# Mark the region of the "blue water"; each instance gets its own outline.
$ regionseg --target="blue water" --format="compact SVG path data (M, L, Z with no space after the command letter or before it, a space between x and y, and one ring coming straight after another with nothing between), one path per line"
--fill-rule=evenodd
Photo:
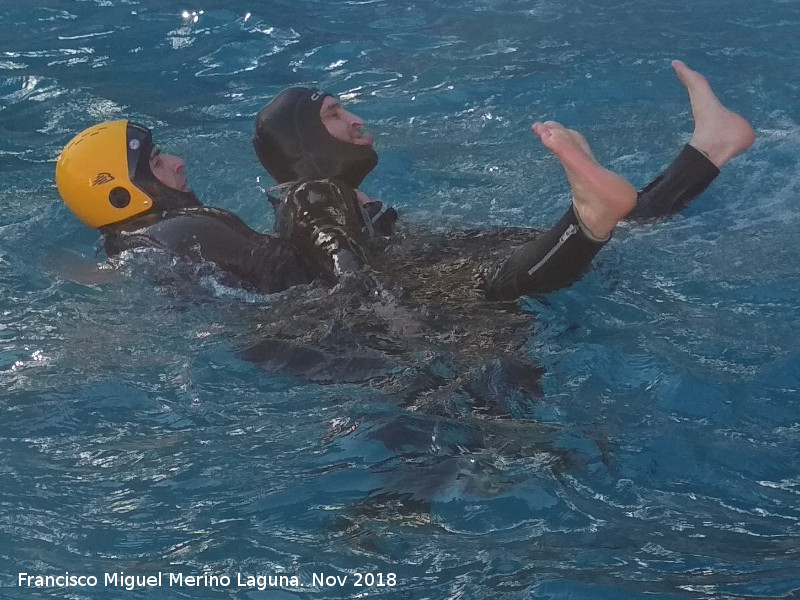
M192 5L161 0L2 0L0 31L0 598L228 598L269 599L387 597L418 599L738 599L800 597L800 280L798 272L800 169L800 4L784 0L583 1L527 0L209 1ZM368 122L383 160L363 189L399 207L405 219L447 226L548 226L570 199L559 167L527 130L533 120L552 118L583 131L601 161L640 185L670 161L692 131L686 96L669 67L677 57L706 74L724 101L752 122L759 138L752 150L731 162L709 191L676 218L644 227L622 226L586 278L570 289L524 303L537 316L526 351L545 366L544 398L525 398L528 414L500 420L434 418L398 407L363 385L317 385L265 371L237 358L235 351L252 338L271 301L200 283L194 294L162 276L165 266L135 261L110 270L96 254L97 234L78 223L61 204L53 183L54 157L75 132L104 119L130 118L153 126L163 149L186 157L193 187L206 202L235 211L254 227L268 231L272 216L258 189L269 185L250 149L252 117L266 100L288 85L313 83L342 96ZM97 587L20 588L18 575L64 575L98 576ZM164 577L160 586L106 588L104 573ZM287 585L238 586L237 574L297 577ZM206 575L232 579L201 587L170 585L169 575ZM314 573L348 578L344 586L314 586Z

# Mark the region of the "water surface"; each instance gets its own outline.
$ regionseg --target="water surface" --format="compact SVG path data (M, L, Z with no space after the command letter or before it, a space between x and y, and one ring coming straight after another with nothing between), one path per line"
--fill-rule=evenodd
M420 599L546 598L629 599L791 598L800 593L798 560L800 471L800 372L797 196L800 186L798 7L795 2L556 2L549 0L286 2L211 1L196 5L148 0L4 0L0 24L0 386L0 596L11 598L347 598L381 596ZM642 186L674 156L692 131L686 96L668 63L678 57L707 75L726 103L752 121L759 138L751 151L733 161L705 195L674 219L644 227L622 226L586 278L570 289L522 303L535 317L523 355L544 365L543 396L519 396L523 412L505 419L451 418L406 410L366 385L320 385L261 369L236 357L270 309L271 300L165 275L169 266L147 258L98 272L97 234L78 223L61 204L53 183L54 158L73 134L99 121L128 117L153 127L163 149L185 156L195 191L208 203L233 210L259 230L270 230L271 214L258 188L269 185L250 148L252 118L262 104L286 86L314 84L341 96L370 124L382 161L363 189L397 206L406 220L446 227L549 226L570 200L560 168L527 130L532 121L550 117L582 130L603 162ZM231 585L191 588L164 584L129 591L104 588L104 573L231 576ZM58 575L65 573L99 576L97 588L19 588L18 573ZM298 585L237 587L237 574L296 576ZM396 585L354 587L358 573L397 574ZM314 586L314 573L350 577L345 586Z

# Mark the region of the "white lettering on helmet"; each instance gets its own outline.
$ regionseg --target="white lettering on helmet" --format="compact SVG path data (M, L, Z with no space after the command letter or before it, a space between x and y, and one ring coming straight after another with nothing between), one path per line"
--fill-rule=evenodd
M312 101L316 101L319 100L322 95L320 92L316 91L312 94L311 99Z

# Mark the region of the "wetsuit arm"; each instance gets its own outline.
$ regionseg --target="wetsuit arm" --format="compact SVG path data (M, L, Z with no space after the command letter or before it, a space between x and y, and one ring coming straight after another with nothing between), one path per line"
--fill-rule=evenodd
M482 287L488 300L514 300L522 296L550 292L570 285L576 281L585 273L594 257L607 241L594 239L585 230L571 205L564 215L554 227L534 240L520 247L496 267L490 270L484 280Z
M636 205L626 218L628 220L641 220L670 215L678 212L706 189L719 173L719 169L701 152L690 145L686 145L682 151L666 170L640 191Z
M249 228L237 217L231 213L206 207L183 209L164 215L149 215L143 219L127 223L121 227L104 230L104 244L106 252L111 256L126 250L137 248L153 248L168 252L191 261L212 263L245 289L265 293L274 293L302 283L309 283L313 278L291 243L276 237L263 235Z

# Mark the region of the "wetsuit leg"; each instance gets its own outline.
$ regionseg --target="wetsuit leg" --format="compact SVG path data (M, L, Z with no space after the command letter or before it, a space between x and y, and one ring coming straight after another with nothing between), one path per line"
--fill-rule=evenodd
M278 211L279 226L278 231L281 237L288 238L301 254L315 266L328 281L335 282L343 273L354 272L366 264L366 253L352 232L359 232L359 219L355 211L354 191L350 188L330 180L316 180L298 184L289 190Z
M554 227L536 239L522 246L512 253L504 262L489 272L482 285L488 299L493 300L515 300L521 296L548 292L568 286L580 278L586 271L594 257L607 241L595 239L589 236L580 222L571 205L566 213Z
M489 300L513 300L521 296L548 292L571 285L585 273L594 257L607 240L597 240L588 235L571 206L560 221L548 232L517 250L498 267L489 272L482 285ZM669 167L658 177L639 192L637 203L633 210L626 218L632 220L639 220L669 215L679 211L706 189L719 173L719 169L702 153L688 144Z
M692 200L706 189L719 173L719 170L702 152L687 144L682 151L669 167L653 181L640 191L636 205L626 218L628 220L641 220L670 215L678 212Z

